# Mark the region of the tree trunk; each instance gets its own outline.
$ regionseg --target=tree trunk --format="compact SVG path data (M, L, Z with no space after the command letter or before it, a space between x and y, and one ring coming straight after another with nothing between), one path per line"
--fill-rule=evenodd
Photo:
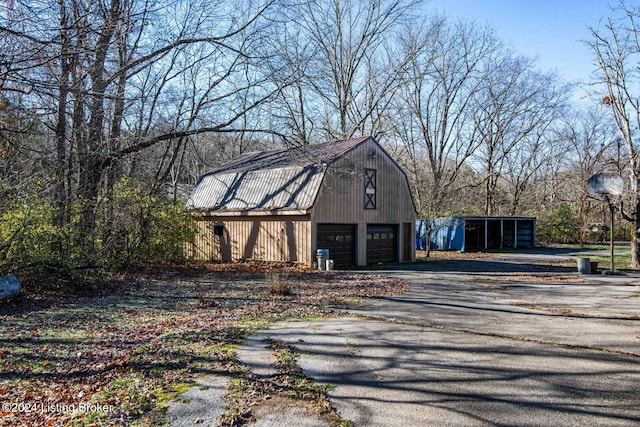
M100 192L100 184L106 163L106 157L109 143L104 133L105 111L105 103L107 84L105 80L105 63L109 47L117 25L120 0L111 0L109 13L106 17L94 49L95 57L89 69L89 75L91 86L89 108L89 118L88 133L81 143L80 162L79 193L81 204L80 240L86 251L86 258L89 263L94 262L97 249L95 243L98 196Z
M90 263L94 261L97 249L95 245L96 227L97 221L97 206L100 190L100 183L103 175L104 163L100 157L94 154L88 153L80 160L80 177L79 198L81 202L81 216L79 234L80 243L86 251L86 260Z
M636 194L637 200L635 208L635 221L633 222L634 228L631 233L631 254L632 258L631 263L633 268L640 268L640 208L640 195Z
M66 29L68 25L68 17L64 6L64 2L60 2L61 10L60 26L61 30L60 68L59 87L59 93L55 131L56 137L56 152L57 156L55 178L55 198L54 203L56 211L53 220L53 225L58 227L63 225L68 215L67 190L66 186L67 160L66 162L67 132L66 108L69 91L69 79L71 70L69 57L70 41Z

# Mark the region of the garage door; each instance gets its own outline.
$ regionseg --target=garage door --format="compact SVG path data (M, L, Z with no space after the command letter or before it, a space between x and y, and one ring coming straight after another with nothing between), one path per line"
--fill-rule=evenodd
M397 249L397 227L393 225L367 225L367 264L373 264L391 262L398 262Z
M318 224L317 235L317 249L329 249L329 258L333 260L335 268L344 268L352 266L356 264L356 224Z

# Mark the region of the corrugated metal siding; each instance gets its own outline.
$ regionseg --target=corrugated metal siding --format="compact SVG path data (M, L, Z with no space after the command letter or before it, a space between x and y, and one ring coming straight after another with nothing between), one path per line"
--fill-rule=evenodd
M536 217L513 217L469 216L467 217L450 217L436 218L432 220L420 220L416 221L417 231L417 248L426 250L426 229L429 221L431 226L430 237L432 250L452 250L471 251L491 249L526 247L535 246L535 239Z
M200 221L196 221L197 230L193 244L187 244L186 249L187 256L195 260L202 261L223 261L222 253L220 251L219 237L214 236L214 228L215 222L199 220Z
M436 218L431 221L430 240L431 238L431 249L436 250L462 250L464 243L465 222L464 218L458 217L447 217L443 218ZM422 246L422 249L426 249L426 224L424 224L425 228L424 233L425 241Z
M211 175L204 176L193 191L187 206L188 208L233 211L256 209L272 210L279 209L307 209L312 206L323 176L323 170L315 165L291 167Z
M251 260L294 262L311 264L311 224L308 216L276 217L264 217L231 217L223 218L217 217L211 220L204 219L199 222L199 233L196 242L196 246L191 253L194 259L206 261L228 261ZM224 228L222 236L215 236L213 230L215 225L222 225Z

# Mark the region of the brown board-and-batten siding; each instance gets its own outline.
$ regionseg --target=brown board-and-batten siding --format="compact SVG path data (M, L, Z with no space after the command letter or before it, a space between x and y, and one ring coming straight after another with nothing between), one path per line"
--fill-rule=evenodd
M372 137L359 137L295 149L248 153L201 177L190 198L188 206L202 214L198 239L193 248L193 258L208 261L262 260L294 262L309 265L314 264L316 249L330 249L329 259L334 258L334 266L364 265L377 262L410 261L415 260L415 211L406 176L400 167ZM377 227L387 227L384 232L385 242L371 243L375 247L368 251L368 231Z
M311 264L311 226L308 216L216 216L215 218L203 217L198 223L198 233L195 246L191 254L194 259L206 261L222 261L226 262L246 260L291 262L296 263Z
M364 265L383 261L415 261L414 241L415 229L415 209L406 177L402 170L386 151L372 139L368 139L331 165L325 176L311 214L311 221L315 224L356 224L356 265ZM375 259L367 259L368 228L378 226L390 227L394 231L392 239L394 247L389 249L384 257L379 251ZM406 223L412 231L408 233L399 233ZM313 250L317 249L320 242L316 241ZM412 239L410 243L405 241L406 238Z

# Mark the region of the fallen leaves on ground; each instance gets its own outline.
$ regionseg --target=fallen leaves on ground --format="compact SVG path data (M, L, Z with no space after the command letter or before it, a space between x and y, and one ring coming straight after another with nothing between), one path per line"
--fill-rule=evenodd
M234 368L232 347L241 342L249 331L267 326L269 322L287 317L298 318L337 315L343 307L360 299L395 294L408 289L406 284L394 279L362 273L340 272L322 272L301 268L268 265L240 264L231 265L217 264L187 270L128 274L98 286L88 286L70 293L60 290L28 288L22 296L10 303L0 303L0 404L0 426L147 425L160 424L165 418L165 401L174 395L198 373L228 372ZM276 280L291 292L274 295L267 289Z

